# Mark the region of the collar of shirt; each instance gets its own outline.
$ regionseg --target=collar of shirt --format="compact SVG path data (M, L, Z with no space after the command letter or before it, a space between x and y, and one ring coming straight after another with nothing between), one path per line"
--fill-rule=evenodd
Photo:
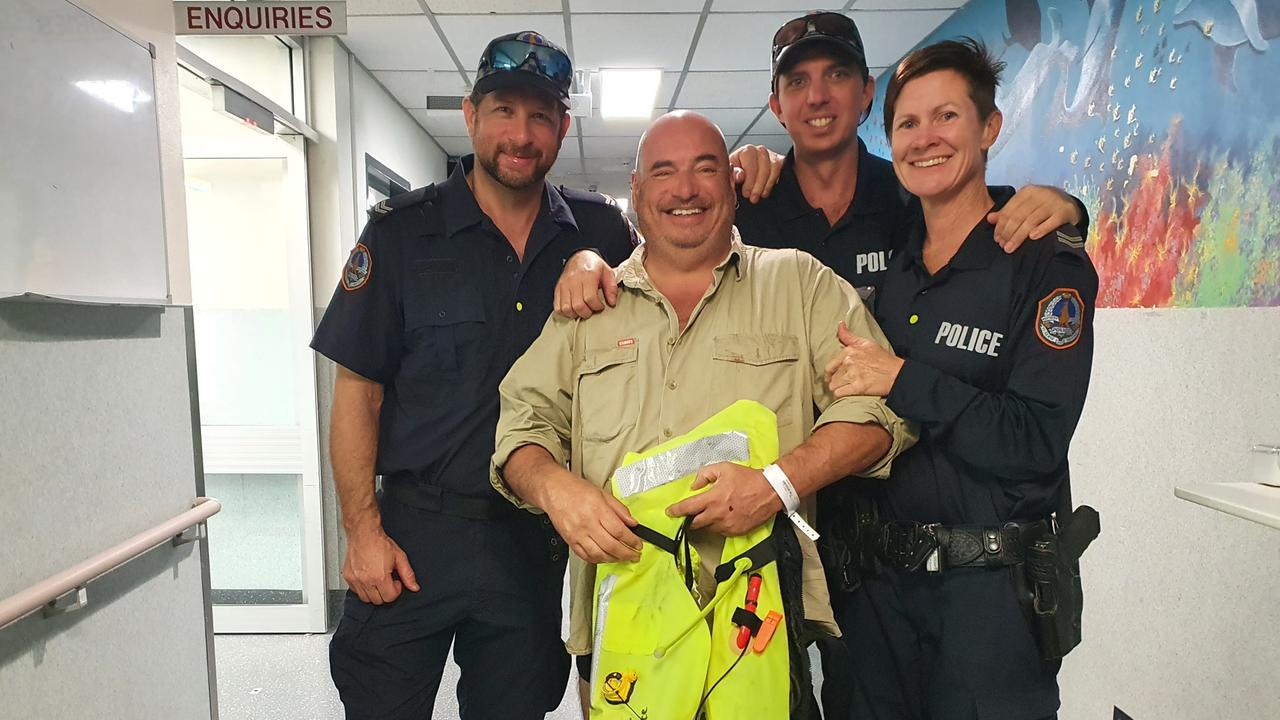
M944 269L963 270L986 268L1003 252L994 239L994 226L984 218L974 227ZM922 213L917 202L915 206L916 215L912 221L908 239L905 245L908 265L913 263L924 270L923 251L926 229ZM994 202L989 212L997 211L1003 207L1013 195L1013 188L989 186L988 191Z
M460 158L452 174L439 188L438 195L442 200L445 209L444 218L446 234L450 236L477 225L484 225L488 220L488 227L496 232L496 228L476 202L473 191L467 181L467 175L474 168L475 156L471 154ZM533 226L534 232L548 220L575 231L579 228L570 207L558 191L548 182L544 180L544 195L540 210Z
M619 283L627 287L649 294L656 293L643 262L646 244L642 243L617 267L617 278ZM744 246L736 227L731 227L730 249L725 258L715 267L712 293L718 287L727 267L732 266L735 272L735 282L741 281L744 274Z
M858 167L855 193L850 206L840 220L834 225L833 229L849 223L852 216L879 213L901 204L898 194L898 183L890 165L886 174L883 163L875 162L880 159L871 155L862 139L858 137ZM777 187L782 217L786 220L794 220L812 213L816 210L809 204L800 187L795 172L795 152L793 147L787 153Z

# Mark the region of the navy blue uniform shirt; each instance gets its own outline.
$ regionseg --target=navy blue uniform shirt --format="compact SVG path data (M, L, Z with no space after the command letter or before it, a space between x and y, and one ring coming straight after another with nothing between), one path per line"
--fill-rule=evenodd
M843 216L832 226L821 209L811 207L805 198L795 175L794 150L789 151L777 184L771 195L755 204L740 198L736 223L744 243L763 247L800 249L812 255L858 289L866 300L869 289L877 287L894 252L902 246L906 236L909 195L901 188L891 163L869 152L862 140L858 138L859 152L857 179L853 200Z
M887 518L927 523L988 525L1043 518L1055 510L1058 491L1068 477L1067 448L1082 410L1091 373L1093 342L1092 327L1098 280L1079 233L1068 225L1038 242L1027 242L1010 256L993 243L994 227L984 220L979 222L947 265L930 275L922 261L924 229L920 218L902 252L895 257L881 287L875 318L905 364L886 401L891 410L920 425L920 442L894 461L890 480L880 486ZM1012 194L993 193L998 208Z
M357 374L384 385L376 463L376 474L412 473L420 481L451 492L478 497L496 496L487 477L499 413L498 385L513 364L539 334L552 310L554 288L568 257L579 249L596 248L612 266L624 260L634 248L635 234L625 216L605 196L546 185L542 205L528 237L523 261L490 219L481 211L465 178L475 159L468 155L446 182L393 198L375 210L343 272L343 276L311 343L314 349Z

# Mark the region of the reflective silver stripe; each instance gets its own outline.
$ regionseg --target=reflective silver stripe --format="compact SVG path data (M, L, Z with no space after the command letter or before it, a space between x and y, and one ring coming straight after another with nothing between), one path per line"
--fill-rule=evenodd
M617 575L609 574L600 582L596 625L593 643L593 650L590 682L591 690L591 698L594 699L598 690L597 683L598 672L602 649L602 643L608 608L612 592L618 580Z
M729 461L746 462L750 459L749 438L744 432L730 431L697 439L678 447L618 469L614 475L618 497L623 499L663 485L695 472L706 465Z

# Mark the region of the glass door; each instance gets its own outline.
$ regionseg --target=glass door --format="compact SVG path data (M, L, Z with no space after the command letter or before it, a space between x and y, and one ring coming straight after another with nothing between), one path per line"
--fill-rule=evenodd
M223 511L209 521L209 546L215 632L324 632L326 617L316 388L314 358L308 347L314 307L311 290L304 138L272 134L216 109L211 83L193 73L179 72L201 430L207 494L223 502Z

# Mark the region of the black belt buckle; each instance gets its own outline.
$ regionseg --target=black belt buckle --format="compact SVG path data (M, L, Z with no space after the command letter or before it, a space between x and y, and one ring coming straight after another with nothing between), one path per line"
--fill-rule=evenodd
M882 543L887 561L902 571L911 572L923 569L929 573L938 573L943 570L942 553L942 546L938 536L939 524L923 524L907 522L895 522L884 524Z

